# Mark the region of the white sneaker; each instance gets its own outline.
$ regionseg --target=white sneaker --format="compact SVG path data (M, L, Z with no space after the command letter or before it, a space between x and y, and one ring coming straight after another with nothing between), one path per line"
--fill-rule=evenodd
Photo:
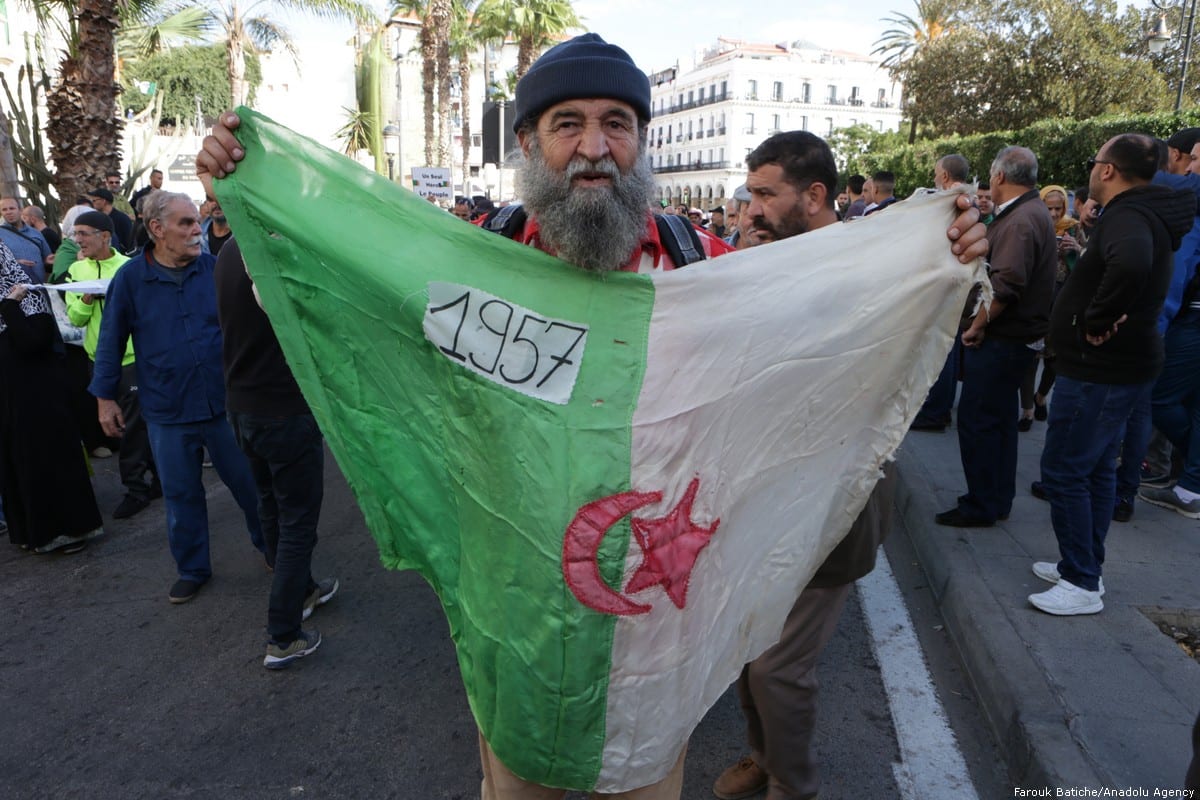
M1056 562L1035 562L1032 566L1033 573L1039 578L1050 583L1054 584L1058 583L1061 578ZM1098 592L1102 597L1105 593L1103 578L1099 578Z
M1102 611L1103 604L1098 591L1089 591L1076 586L1061 578L1053 587L1044 592L1030 595L1028 599L1030 603L1040 610L1050 614L1062 616L1092 614Z

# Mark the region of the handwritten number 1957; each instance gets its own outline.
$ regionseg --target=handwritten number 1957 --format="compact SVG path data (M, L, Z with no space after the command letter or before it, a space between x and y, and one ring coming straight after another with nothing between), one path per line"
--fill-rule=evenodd
M458 316L453 339L449 347L440 346L440 350L450 357L462 362L468 362L481 371L491 375L498 373L506 383L517 385L526 383L534 378L543 364L543 348L549 348L544 356L554 363L535 385L541 388L561 366L574 364L571 355L586 333L586 328L558 321L549 321L529 313L524 313L511 340L509 335L515 315L513 306L502 300L490 299L479 305L471 322L478 322L478 327L496 338L496 350L490 364L480 362L476 357L485 358L491 355L491 347L482 348L483 352L472 350L464 353L459 349L464 327L471 313L471 292L465 292L452 301L427 309L430 315L457 310ZM526 353L507 360L503 359L506 346L524 348ZM529 365L525 374L514 375L505 370L506 365L513 369L520 365Z

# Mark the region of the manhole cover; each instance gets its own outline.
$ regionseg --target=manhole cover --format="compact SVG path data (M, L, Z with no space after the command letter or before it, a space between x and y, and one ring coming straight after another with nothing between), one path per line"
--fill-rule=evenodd
M1155 608L1141 608L1142 613L1156 625L1163 634L1171 638L1186 655L1200 663L1200 611L1188 609L1166 609L1154 607Z

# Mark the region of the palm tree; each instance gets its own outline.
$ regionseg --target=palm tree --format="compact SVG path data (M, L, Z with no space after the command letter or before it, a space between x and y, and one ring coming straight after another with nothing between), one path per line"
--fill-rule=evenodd
M61 0L33 3L33 9L40 22L47 23L65 16L66 24L57 23L63 32L66 48L59 65L58 77L46 97L48 115L46 133L50 143L49 154L56 168L54 186L60 198L69 200L98 184L106 172L120 167L120 122L116 102L118 86L114 78L115 54L115 35L121 24L117 0Z
M119 89L116 77L117 41L134 57L142 49L160 48L179 35L196 35L195 19L173 18L166 28L148 22L161 15L163 0L26 0L41 26L58 28L65 45L56 80L46 93L48 117L46 127L50 158L55 166L54 186L60 198L67 201L100 183L106 172L119 168L121 158L120 139L121 123L116 101ZM121 31L138 28L145 35L140 39L118 39Z
M422 63L425 165L433 165L436 142L435 134L437 119L435 111L435 97L437 86L437 43L434 36L434 31L429 19L431 0L396 0L391 10L393 16L401 13L414 15L420 19L422 23L418 37L418 47L421 53Z
M472 67L472 58L481 45L486 47L484 32L478 16L464 6L456 6L449 42L451 54L456 62L460 85L460 104L462 139L462 167L464 194L470 194L467 190L471 140L470 124L471 120L470 79Z
M483 0L478 12L487 27L503 31L513 36L518 42L518 53L516 77L519 81L541 52L570 30L582 26L569 0Z
M910 15L897 12L883 20L896 26L884 31L875 43L876 47L871 53L885 56L880 66L889 70L894 78L902 78L905 73L922 55L926 48L953 31L960 5L953 0L914 0L916 15ZM909 144L915 142L918 121L914 112L911 121Z
M289 32L267 13L270 5L288 13L297 11L304 12L326 20L348 20L374 26L378 24L377 15L369 3L356 0L252 0L244 6L237 0L203 0L199 5L206 10L209 24L221 31L227 41L228 51L228 76L234 106L243 105L247 100L248 86L245 76L245 56L248 51L265 51L279 46L294 58L297 54Z
M450 38L454 12L454 0L430 0L428 24L431 28L435 45L436 61L438 108L438 132L435 165L440 166L450 166L450 99L452 83L450 48Z

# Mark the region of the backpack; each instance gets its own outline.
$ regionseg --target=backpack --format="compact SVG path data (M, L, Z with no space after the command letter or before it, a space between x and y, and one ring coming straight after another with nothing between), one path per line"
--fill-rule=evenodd
M690 221L680 216L655 213L654 217L660 239L665 250L677 268L705 259L706 255L699 234ZM524 228L528 215L518 203L491 211L485 218L482 228L511 239L515 238Z

